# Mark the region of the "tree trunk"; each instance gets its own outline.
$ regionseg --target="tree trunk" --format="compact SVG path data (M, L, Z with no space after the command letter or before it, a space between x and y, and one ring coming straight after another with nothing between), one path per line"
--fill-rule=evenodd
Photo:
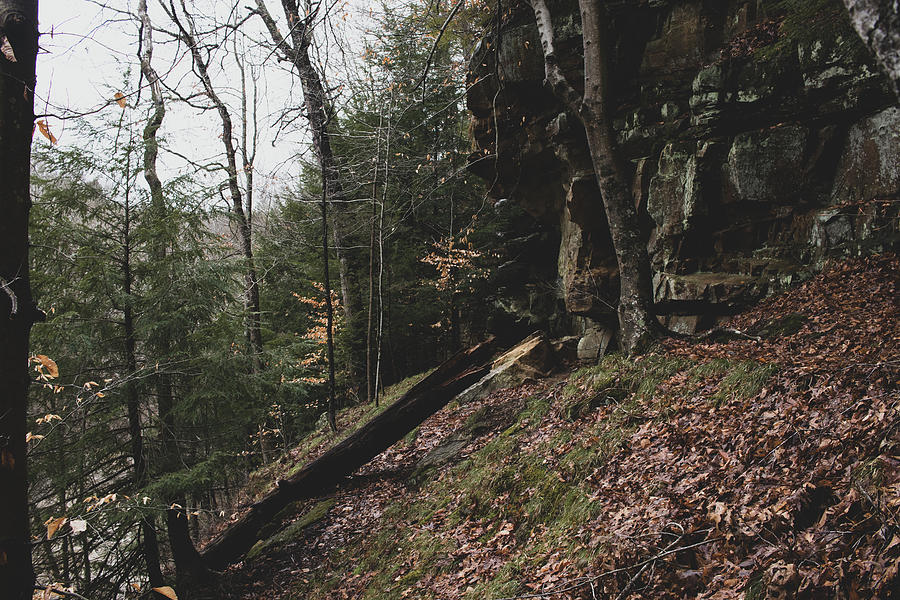
M138 15L140 20L142 53L139 57L142 75L150 85L153 111L143 131L144 152L143 163L145 179L150 189L152 206L158 221L157 226L162 226L165 209L162 185L157 173L156 165L158 153L157 133L166 114L159 77L152 66L152 24L149 18L146 0L139 0ZM136 488L142 488L149 483L149 469L144 455L138 391L135 382L131 381L127 387L128 417ZM158 587L164 585L160 562L159 545L153 516L145 513L140 522L142 534L141 545L151 586ZM134 320L132 306L132 278L129 255L124 260L126 271L126 305L124 319L126 332L126 362L129 373L135 373L137 368ZM165 244L157 243L156 258L164 258Z
M125 342L125 362L128 378L133 377L137 370L136 347L136 340L132 299L133 276L131 268L130 224L129 205L126 201L126 213L122 261L125 301L123 322ZM125 387L130 442L134 473L134 479L136 490L146 486L149 481L149 472L143 448L142 429L140 415L140 400L136 382L130 378ZM142 535L141 548L146 564L149 580L152 586L157 587L163 585L158 542L153 516L148 513L141 516L140 527Z
M238 179L237 155L234 143L234 130L232 118L227 106L217 93L208 71L208 64L201 53L201 46L197 43L193 21L184 1L180 1L187 26L183 24L172 2L168 8L163 5L169 16L178 28L181 39L190 49L193 63L205 93L217 110L222 124L222 139L226 157L228 182L227 182L233 213L238 225L238 232L245 263L245 308L247 312L246 334L255 369L259 371L263 368L262 359L261 315L258 278L252 248L252 223L244 207L244 202Z
M34 580L32 567L27 495L26 442L27 389L29 380L28 349L31 326L41 315L34 305L30 288L28 254L28 218L31 205L30 190L30 152L34 119L33 106L38 35L37 26L37 2L24 0L0 0L0 107L0 253L0 393L0 516L0 590L12 600L31 599Z
M210 568L220 569L237 560L252 547L261 528L286 506L297 500L319 496L326 493L348 476L396 442L488 372L488 367L479 366L489 358L493 347L493 338L485 342L453 356L394 403L353 434L287 480L279 481L277 488L251 507L245 515L211 542L202 554Z
M896 0L843 0L849 12L851 22L859 35L875 56L877 61L889 78L895 95L900 101L900 2Z
M336 415L336 401L334 351L334 312L331 292L328 244L328 210L327 191L323 188L321 203L323 264L323 290L325 295L326 317L326 336L328 368L329 393L327 403L327 418L329 426L332 432L337 432Z
M319 11L315 7L309 15L301 16L296 0L282 0L281 4L289 26L290 42L281 34L264 1L256 0L257 10L278 49L286 59L292 63L297 72L303 92L307 118L313 138L313 149L319 164L324 188L328 200L335 208L338 217L332 220L332 234L335 253L338 259L341 292L345 321L348 327L352 326L354 317L361 308L361 303L350 281L350 263L344 226L340 217L348 204L331 144L329 125L332 117L322 81L309 56L309 47L312 41L312 24ZM358 357L351 355L349 368L354 384L361 384L364 377Z
M646 246L642 238L637 214L626 176L627 172L621 162L615 140L607 104L608 93L608 27L605 8L594 0L580 0L585 58L585 91L580 113L586 132L595 172L601 193L619 268L620 282L619 321L623 346L629 353L643 349L648 343L661 335L662 329L652 310L652 272Z
M621 344L628 353L639 352L664 331L652 311L652 273L648 254L639 229L639 223L627 181L627 172L620 160L607 104L609 94L608 77L608 40L606 7L596 0L579 0L582 21L584 56L584 95L580 98L559 67L550 11L545 0L530 0L543 48L545 67L545 83L572 113L578 117L585 129L595 173L616 254L620 278L620 300L618 308Z
M379 124L376 130L376 141L375 148L376 154L373 161L374 169L372 188L372 210L370 218L369 264L368 279L368 301L366 339L366 401L371 404L375 399L375 377L373 363L373 324L374 314L375 280L374 274L375 268L375 253L377 209L378 178L380 154L380 137L383 120L383 112L379 116Z

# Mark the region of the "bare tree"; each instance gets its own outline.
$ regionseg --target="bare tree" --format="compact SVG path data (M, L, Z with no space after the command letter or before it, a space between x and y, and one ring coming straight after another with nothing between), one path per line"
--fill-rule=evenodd
M225 168L228 179L226 185L230 197L232 212L237 222L241 248L245 262L245 307L247 311L246 334L256 369L262 369L261 355L263 350L261 331L261 316L258 278L254 260L252 244L252 191L247 191L246 203L239 182L238 173L252 171L252 164L246 163L239 169L237 162L237 153L234 140L234 127L231 112L216 89L209 71L210 59L203 46L199 42L195 21L184 0L180 0L180 12L173 0L169 0L168 5L160 0L161 5L178 30L178 36L190 50L194 70L203 88L203 92L219 115L222 126L222 139L226 160ZM241 149L245 160L249 160L253 153L245 147ZM246 122L241 136L246 143ZM246 181L252 186L252 173ZM235 30L235 25L228 25L227 30Z
M314 26L327 10L322 0L306 0L302 16L297 0L282 0L282 6L289 28L288 38L282 34L263 0L256 0L256 13L261 17L280 57L292 64L301 82L307 118L313 138L313 147L320 169L325 201L340 210L347 205L347 198L342 183L336 158L333 151L330 131L333 115L320 74L313 64L310 57ZM332 232L340 269L340 276L344 315L347 323L351 323L359 304L354 290L350 283L349 266L345 229L339 217L333 220ZM351 360L351 376L354 380L359 379L358 366Z
M583 32L584 64L584 95L579 95L560 68L551 16L546 0L529 0L534 14L543 49L545 69L545 84L573 115L577 116L585 130L595 173L616 253L620 276L620 296L618 312L622 345L627 352L638 351L654 338L662 334L663 329L652 312L652 276L649 258L640 233L637 215L627 181L627 172L619 157L607 101L610 92L608 84L608 17L605 3L594 0L579 0Z
M42 315L33 304L29 278L28 253L28 221L31 204L30 189L30 166L36 60L38 45L37 4L35 0L0 0L0 177L3 187L0 191L0 286L0 441L0 577L0 588L6 597L18 600L32 597L34 574L32 569L27 494L26 451L26 414L28 381L28 349L31 326Z
M140 43L139 58L142 77L146 79L151 92L152 111L143 131L144 145L144 155L143 159L144 175L150 189L152 206L157 217L166 211L162 185L157 173L158 140L157 133L163 122L166 111L159 77L152 65L153 45L153 31L147 8L147 0L140 0L138 4L138 17L140 24ZM128 418L136 485L139 489L149 483L149 470L143 447L142 428L140 414L140 400L135 382L130 381L127 388ZM163 586L158 540L155 527L155 520L149 513L141 517L141 545L151 587ZM131 374L137 371L134 316L130 300L123 319L126 332L126 362ZM125 276L126 296L130 298L132 277L130 271ZM156 258L164 258L165 246L157 243ZM171 390L160 390L160 397L171 394Z
M849 12L851 22L859 35L873 53L890 80L895 95L900 99L900 0L843 0Z

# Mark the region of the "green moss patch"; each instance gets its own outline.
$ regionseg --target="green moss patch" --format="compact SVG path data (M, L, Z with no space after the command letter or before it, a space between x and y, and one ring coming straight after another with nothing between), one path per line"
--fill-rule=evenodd
M248 552L246 556L249 561L266 552L276 550L297 539L305 528L324 519L328 512L336 501L332 498L318 503L300 518L293 522L280 532L264 540L257 542Z

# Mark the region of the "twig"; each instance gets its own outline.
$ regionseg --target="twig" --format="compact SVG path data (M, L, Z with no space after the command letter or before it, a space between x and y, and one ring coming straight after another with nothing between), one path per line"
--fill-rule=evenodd
M519 600L543 598L577 589L586 585L590 585L602 578L627 572L631 569L644 567L668 555L702 546L722 540L724 538L713 538L704 541L676 548L670 547L654 556L636 564L607 571L591 577L584 578L573 584L569 584L543 592L515 596L502 598L497 600Z
M649 566L649 564L645 564L634 576L632 576L628 583L622 591L617 597L616 600L624 600L628 594L631 590L637 580Z
M15 292L11 289L10 284L16 280L14 279L8 283L4 278L0 277L0 285L6 294L10 297L11 303L10 318L16 316L18 311L18 301Z
M77 593L63 590L50 586L46 586L34 585L33 588L36 591L49 591L54 594L64 597L73 598L77 600L89 600L89 599Z
M759 342L763 341L762 337L752 335L738 329L725 327L718 327L709 330L701 334L687 336L687 339L698 341L702 341L721 334L725 334L748 339Z
M653 562L644 564L636 574L632 576L628 583L621 593L617 596L617 600L623 600L631 590L638 579L650 565L655 565L655 559ZM682 534L667 546L664 552L669 550L679 543L680 543L684 536L684 530L682 526Z
M423 100L426 92L426 88L425 84L432 60L440 42L450 23L456 14L464 4L464 0L459 0L459 2L453 7L436 37L426 62L422 76L413 89L413 93L419 86L423 86Z

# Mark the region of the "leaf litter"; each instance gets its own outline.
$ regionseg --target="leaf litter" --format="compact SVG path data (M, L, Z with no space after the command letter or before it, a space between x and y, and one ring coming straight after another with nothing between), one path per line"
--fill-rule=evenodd
M751 333L755 339L698 342L667 340L652 353L636 359L608 356L599 365L501 391L470 405L450 406L426 421L415 433L365 466L334 493L334 503L323 519L305 528L292 543L232 567L224 580L228 593L235 598L468 598L547 598L553 600L603 598L894 598L900 596L900 324L900 259L886 255L837 263L821 275L732 319L727 326ZM485 423L451 463L412 478L417 461L477 417ZM298 504L285 526L317 503Z

